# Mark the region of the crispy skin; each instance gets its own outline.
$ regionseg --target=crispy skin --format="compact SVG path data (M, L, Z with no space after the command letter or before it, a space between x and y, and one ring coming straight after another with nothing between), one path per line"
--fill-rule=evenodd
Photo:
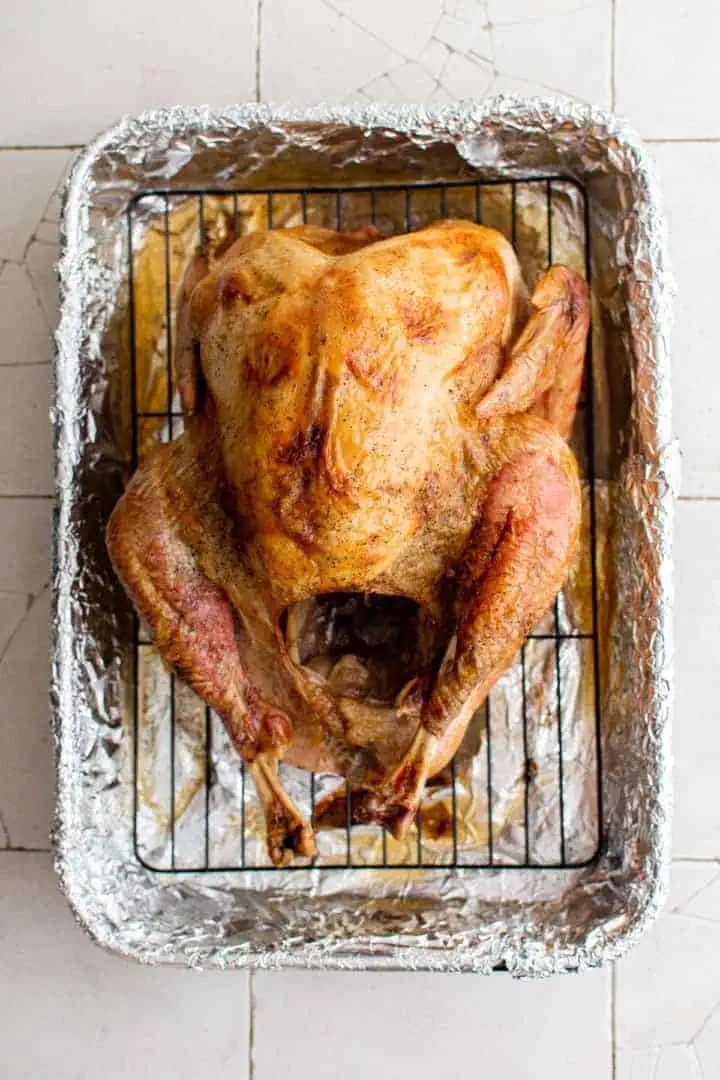
M152 629L161 655L221 715L240 753L251 763L268 819L272 859L279 864L313 850L312 834L283 791L275 768L280 758L304 768L336 771L353 783L356 820L381 822L401 836L417 810L425 781L451 760L472 715L563 583L576 546L580 516L577 466L566 444L579 393L589 315L586 285L570 269L552 267L528 301L513 249L498 232L464 222L444 222L413 234L376 242L372 229L345 236L312 227L251 235L235 243L211 270L199 257L189 269L181 290L176 330L178 383L186 416L186 433L169 446L158 447L138 471L109 522L108 545L119 574ZM421 608L424 640L416 671L390 703L366 699L301 660L288 635L313 597L339 592L408 597ZM362 680L364 668L349 659L343 677Z

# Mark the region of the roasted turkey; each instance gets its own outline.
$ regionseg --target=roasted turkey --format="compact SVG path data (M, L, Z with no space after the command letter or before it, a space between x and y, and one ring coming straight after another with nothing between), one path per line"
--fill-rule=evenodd
M512 245L497 231L463 221L445 221L411 234L379 240L372 229L346 234L310 227L255 233L236 242L212 266L199 254L187 270L178 299L175 369L185 420L185 432L169 444L158 444L136 472L108 523L108 545L114 564L166 663L218 713L251 772L266 815L269 857L278 866L316 851L313 830L281 786L278 761L346 777L353 822L376 823L402 837L418 811L425 783L451 760L474 713L557 594L568 573L580 528L580 495L576 460L567 445L580 389L590 312L586 284L562 265L547 270L529 301ZM345 794L318 807L316 821L332 820Z

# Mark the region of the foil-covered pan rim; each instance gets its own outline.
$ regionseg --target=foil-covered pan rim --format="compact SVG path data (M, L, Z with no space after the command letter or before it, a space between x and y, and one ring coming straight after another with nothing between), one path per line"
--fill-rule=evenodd
M51 707L58 780L53 840L60 885L79 923L94 940L107 949L145 963L181 963L199 967L282 967L465 971L489 971L502 963L516 975L540 975L577 970L622 957L653 922L664 902L668 888L670 800L670 707L672 699L671 554L672 504L677 491L677 447L671 438L667 325L658 326L654 339L654 371L647 377L656 397L654 445L641 438L624 465L625 484L640 482L656 486L655 524L663 541L654 569L658 594L656 676L651 713L659 753L651 764L658 808L646 850L635 857L643 863L643 873L636 877L634 904L618 933L610 925L592 930L582 942L549 949L540 935L535 943L514 919L468 934L465 940L436 941L431 947L371 938L354 955L306 940L279 949L192 951L169 940L164 948L147 949L141 940L127 941L110 919L98 920L86 878L78 872L83 856L83 837L74 808L73 770L78 768L78 736L72 673L77 659L71 596L78 569L78 552L68 540L75 497L73 478L81 448L77 437L78 411L84 407L80 390L80 366L84 333L82 296L76 286L76 270L87 254L88 198L93 186L92 170L102 156L131 142L137 128L165 139L204 132L295 125L347 125L366 129L389 128L416 138L459 142L488 126L549 132L592 130L595 138L607 140L635 175L654 237L648 263L639 271L638 280L648 286L650 311L656 317L667 308L673 292L659 192L653 166L635 132L627 123L603 109L551 97L525 98L502 96L437 108L373 105L297 107L247 104L216 110L209 106L161 108L123 119L96 137L78 156L68 177L64 198L59 266L61 313L56 338L57 379L53 419L55 432L56 502L54 514ZM610 864L601 854L591 875L599 888L622 889L626 867ZM180 896L186 883L169 882ZM214 881L202 883L212 893Z

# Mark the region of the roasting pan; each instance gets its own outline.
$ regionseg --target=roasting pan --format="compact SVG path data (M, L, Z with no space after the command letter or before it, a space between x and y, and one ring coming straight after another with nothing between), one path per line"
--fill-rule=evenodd
M52 697L58 776L55 846L59 878L79 922L102 945L142 961L182 963L199 967L294 966L488 971L500 965L522 975L574 970L619 956L648 924L662 903L667 877L671 679L671 523L677 460L671 429L667 343L672 290L658 191L651 164L627 126L597 109L555 101L500 98L435 111L405 108L278 110L255 106L227 110L173 109L122 121L81 153L68 180L64 206L55 411L57 489ZM578 564L553 610L537 627L475 721L450 771L427 797L417 827L404 845L358 827L321 832L319 858L278 871L266 861L254 793L213 714L165 672L111 570L104 547L104 525L127 477L153 440L172 438L181 427L172 369L172 304L183 263L197 246L209 248L245 231L310 221L346 228L373 222L387 234L453 216L483 221L505 231L517 248L528 284L552 260L573 263L590 281L594 316L584 387L573 443L583 471L585 525ZM334 779L286 770L285 784L309 814Z

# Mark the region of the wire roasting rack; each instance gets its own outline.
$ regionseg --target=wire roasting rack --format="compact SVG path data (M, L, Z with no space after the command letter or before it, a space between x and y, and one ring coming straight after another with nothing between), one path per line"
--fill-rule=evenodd
M357 825L334 831L333 850L312 861L326 869L414 869L441 865L469 869L571 869L589 864L598 854L602 829L596 498L592 350L589 340L584 383L573 441L584 475L588 520L588 624L578 629L563 615L562 600L527 640L514 667L520 684L520 715L510 731L495 718L492 693L475 722L479 737L475 752L481 764L483 792L474 794L483 840L466 851L460 823L457 754L446 777L448 810L439 853L436 833L428 836L423 811L405 849L378 829L371 847L356 843ZM144 424L152 423L162 438L172 439L183 429L173 381L172 303L179 281L173 279L171 260L171 220L176 206L194 206L201 249L208 241L205 223L207 200L220 197L227 202L235 236L239 234L242 209L250 199L263 206L264 227L274 227L278 200L297 199L297 221L331 220L339 231L364 214L364 223L401 222L406 232L444 217L463 217L500 228L512 240L526 275L538 272L554 261L555 217L569 192L579 208L578 265L591 280L587 195L574 180L559 175L507 181L455 182L426 184L229 190L155 189L136 194L127 212L131 434L133 469L138 462ZM163 873L233 870L275 872L265 853L250 780L216 716L196 698L193 755L196 780L189 796L183 787L178 711L192 694L159 664L148 634L135 617L133 646L134 842L136 856L143 865ZM136 263L140 250L138 223L147 219L148 208L164 239L164 304L165 407L148 409L138 385ZM590 687L591 721L590 757L580 762L567 757L568 727L572 722L563 690L564 652L568 647L577 650ZM533 693L527 651L541 641L549 648L552 701L544 743L546 760L539 764L530 699ZM497 740L512 741L519 764L519 806L511 843L506 843L507 829L498 814L499 787L494 768ZM541 768L554 786L555 824L551 844L538 842L536 786ZM321 778L282 767L283 774L297 773L291 793L314 821ZM156 761L154 781L148 780L142 758L148 744L147 685L161 701L162 723L155 722L149 738ZM543 219L531 254L522 249L527 234L523 213L530 200ZM147 805L165 828L165 843L154 846L144 837ZM579 815L591 823L592 843L572 844L573 818ZM582 800L568 807L567 792L574 783L573 769L583 769ZM307 872L308 860L298 860L282 872ZM223 820L214 802L223 775ZM227 816L228 787L233 789L233 810ZM215 833L224 836L218 855Z

